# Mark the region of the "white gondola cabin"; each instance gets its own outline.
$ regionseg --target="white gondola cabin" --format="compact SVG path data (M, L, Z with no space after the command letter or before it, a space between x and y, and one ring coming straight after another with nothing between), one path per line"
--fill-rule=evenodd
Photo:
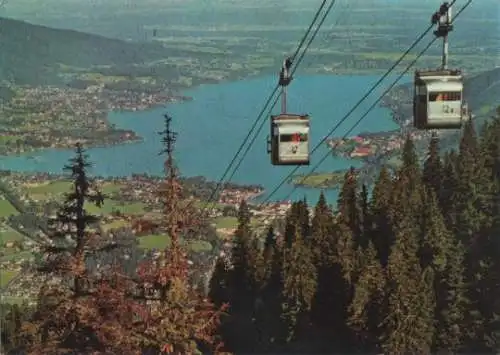
M414 81L414 101L413 105L414 123L415 128L422 129L460 129L469 116L463 98L463 78L460 70L429 70L427 71L416 71Z
M310 143L309 139L310 125L310 119L308 115L286 114L279 114L281 115L271 116L271 137L268 141L268 151L271 155L271 163L274 165L309 165L310 155Z

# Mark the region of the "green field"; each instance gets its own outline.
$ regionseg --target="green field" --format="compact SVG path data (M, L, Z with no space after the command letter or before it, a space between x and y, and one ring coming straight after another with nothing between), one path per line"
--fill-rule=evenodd
M7 217L11 215L16 215L19 213L12 205L9 201L5 200L0 200L0 217Z
M213 203L213 202L208 205L207 206L207 201L197 200L193 203L193 207L194 206L201 209L208 208L210 207L211 208L213 207L218 209L222 209L227 205L225 204L217 203Z
M5 225L4 226L0 226L0 244L3 244L2 245L7 242L19 240L25 239L24 238L20 233L9 227Z
M216 227L217 229L224 228L226 229L237 228L238 224L238 220L237 217L217 217L215 221ZM251 218L251 226L255 226L259 225L259 220L255 218Z
M164 235L160 235L152 234L154 235L150 235L139 237L138 238L140 247L144 249L163 249L168 246L170 245L170 239L168 236Z
M188 248L194 252L204 252L212 250L212 246L209 242L200 240L195 240L197 241L193 241L189 242L189 244Z
M36 195L39 199L43 199L54 195L58 195L69 192L71 186L71 182L67 180L60 180L46 183L35 186L28 186L27 189L28 193L32 195ZM104 183L101 189L104 194L110 194L116 192L120 190L121 186L120 184L108 183Z
M32 257L33 255L31 251L22 251L22 252L10 254L8 254L0 258L0 261L15 261L17 260L24 259L26 260Z
M291 179L293 184L301 184L308 187L323 188L332 188L336 187L343 182L345 172L333 172L331 173L319 173L307 176L305 178L302 176L295 176Z
M9 281L15 277L18 273L17 271L0 270L0 288L2 288L6 285L7 285Z
M107 230L116 229L129 226L129 224L126 220L120 219L113 221L113 222L102 225L103 229L107 231Z
M216 227L217 229L222 228L236 228L238 224L238 221L236 217L218 217L216 220Z
M138 237L140 247L144 249L155 249L162 250L170 245L170 238L165 235L161 235L149 235L141 237ZM187 248L195 252L199 252L208 251L212 249L211 243L204 241L199 240L195 240L188 242Z
M89 213L105 215L117 210L126 214L139 214L144 212L145 203L123 203L110 199L105 199L102 207L100 208L92 204L86 204L85 208ZM38 185L39 186L28 186L27 189L30 195L38 200L43 200L49 198L59 197L61 195L70 191L71 183L67 181L56 181ZM120 190L121 186L120 184L108 183L104 183L101 189L104 194L111 194Z
M0 144L7 144L5 143L16 141L18 139L22 139L22 136L14 135L2 135L4 136L0 136Z
M105 200L103 204L100 208L92 204L86 204L85 208L89 213L96 214L106 215L112 213L115 209L125 214L139 214L144 213L145 204L139 202L135 203L122 203L112 200Z

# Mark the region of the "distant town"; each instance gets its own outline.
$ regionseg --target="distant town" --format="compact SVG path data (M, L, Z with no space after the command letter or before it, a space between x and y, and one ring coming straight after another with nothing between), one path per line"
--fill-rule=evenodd
M77 141L88 147L105 146L140 141L141 137L131 130L118 129L107 120L107 113L111 110L125 110L130 111L143 110L170 102L187 100L191 98L169 94L162 91L141 92L125 90L121 91L115 91L104 89L104 84L89 86L84 90L71 88L47 87L10 87L16 94L10 101L0 106L0 115L2 119L0 126L0 155L19 154L49 148L72 148Z
M50 217L71 187L70 183L65 176L45 173L26 174L0 170L1 183L0 216L0 265L2 272L3 297L14 301L34 299L42 280L29 269L46 238L33 220L33 212L43 220ZM112 235L127 230L134 234L146 253L163 248L168 239L160 227L162 216L159 189L161 178L142 175L136 175L126 178L96 178L92 180L107 197L101 209L91 205L86 207L87 211L101 216L100 227L102 232ZM263 230L277 218L284 216L291 205L291 201L264 204L260 207L251 201L264 192L262 188L254 186L239 186L231 185L220 192L209 211L209 218L213 221L216 232L222 242L222 253L231 247L231 240L237 225L237 209L242 200L248 201L252 215L252 223L256 230ZM185 202L203 209L207 204L203 200L191 195ZM194 245L197 251L211 250L210 242L200 241ZM184 189L190 192L189 179L183 179Z
M400 130L394 130L396 131L373 133L361 133L353 137L341 138L331 138L327 140L327 144L332 150L333 155L353 159L364 159L399 151L404 143L406 135L402 134ZM415 142L428 137L429 133L425 131L418 131L414 130L408 133Z

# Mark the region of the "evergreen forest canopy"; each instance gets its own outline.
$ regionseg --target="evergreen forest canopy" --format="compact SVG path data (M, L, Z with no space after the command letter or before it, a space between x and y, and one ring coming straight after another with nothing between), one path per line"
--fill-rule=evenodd
M407 138L402 154L403 165L392 175L383 168L370 196L366 187L358 190L354 171L347 172L335 210L321 196L310 217L307 201L294 202L282 226L271 227L266 236L255 236L250 226L250 213L246 202L241 202L231 257L218 259L212 276L208 298L192 287L188 279L188 267L181 243L175 242L177 233L182 237L197 227L204 217L184 203L175 175L169 172L160 193L164 200L165 229L172 237L172 244L158 260L138 260L135 270L124 271L120 258L131 253L118 253L117 260L108 267L92 268L88 261L98 254L132 246L123 243L104 239L91 228L96 219L83 212L83 200L102 204L102 196L92 187L85 174L87 164L81 147L69 167L75 186L51 225L51 242L43 250L45 256L38 272L59 276L42 288L37 305L34 309L7 306L2 333L2 343L8 352L24 350L31 354L142 354L259 353L428 353L432 352L499 353L500 346L500 107L493 118L477 134L471 121L465 126L458 150L447 152L441 159L438 138L431 139L427 161L420 167L412 140Z

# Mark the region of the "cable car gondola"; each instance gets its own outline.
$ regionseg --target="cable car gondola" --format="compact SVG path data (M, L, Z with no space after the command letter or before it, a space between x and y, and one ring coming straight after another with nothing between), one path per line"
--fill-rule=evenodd
M425 71L416 71L414 79L414 102L413 111L415 128L420 129L459 129L468 118L468 114L463 99L463 76L459 70L427 70Z
M438 37L443 37L442 69L428 70L416 70L414 78L414 94L413 105L414 127L418 129L458 129L462 127L465 121L469 119L469 114L463 98L463 75L459 69L451 70L447 68L448 54L448 34L453 28L451 21L451 8L446 1L432 17L432 23L437 24L439 28L433 33Z
M271 155L271 161L273 165L309 165L309 153L310 149L309 136L309 115L286 114L275 115L271 116L271 138L268 142L268 151Z
M292 63L289 57L284 62L280 75L279 85L281 86L282 113L278 115L272 115L270 121L270 139L268 135L268 146L267 151L271 156L271 163L274 165L310 165L310 141L309 137L310 129L310 117L306 114L292 114L286 112L286 88L292 79L289 74Z

